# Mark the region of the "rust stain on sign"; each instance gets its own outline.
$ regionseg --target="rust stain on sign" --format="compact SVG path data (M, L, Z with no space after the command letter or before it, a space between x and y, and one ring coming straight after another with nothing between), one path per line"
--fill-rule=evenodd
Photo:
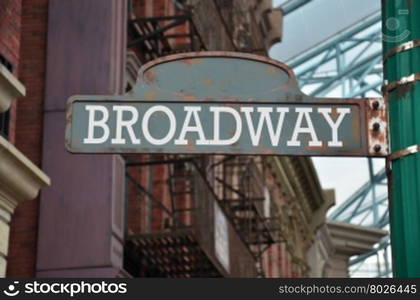
M155 81L156 77L156 75L154 71L153 70L149 70L147 73L146 71L145 78L148 83L151 83Z
M198 58L192 58L190 59L181 60L183 61L181 62L187 65L191 65L190 66L196 65L201 63L201 60Z
M273 74L277 72L277 69L273 67L269 66L268 68L267 66L267 72Z
M157 93L154 91L148 91L143 94L144 99L149 101L154 100L156 99Z
M209 79L203 79L202 82L207 85L209 85L213 84L213 80Z
M196 99L195 95L189 94L184 94L183 99L186 101L192 101L196 100Z

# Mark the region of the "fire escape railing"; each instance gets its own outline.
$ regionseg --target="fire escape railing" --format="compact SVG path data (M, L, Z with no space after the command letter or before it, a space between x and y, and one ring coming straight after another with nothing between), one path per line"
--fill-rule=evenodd
M144 55L146 60L149 60L166 55L184 52L207 50L193 22L191 13L185 12L183 14L170 16L139 18L129 20L128 25L129 37L128 48L136 46L140 48L140 52ZM180 30L176 30L183 26Z
M214 179L220 187L218 188L220 201L225 208L235 227L248 246L253 252L257 260L261 259L262 255L267 248L273 244L277 243L284 242L284 226L277 205L264 194L263 187L256 183L262 175L258 170L255 157L237 156L228 156L218 164L213 166L216 170L216 175Z
M225 270L216 257L215 252L215 242L214 206L219 205L216 197L202 171L205 167L201 164L204 157L203 158L165 159L155 161L127 163L126 188L126 227L124 253L124 265L126 270L135 277L216 277L233 275L255 276L255 262L253 256L246 246L235 233L232 225L228 225L230 251L239 255L245 263L241 266L236 257L232 259L230 270Z
M214 238L211 234L214 229L212 214L214 204L220 206L229 221L231 234L238 236L234 239L229 238L235 253L242 253L255 268L261 268L262 255L267 248L276 243L284 242L284 225L277 205L266 196L260 186L256 185L256 177L261 176L252 157L227 157L218 163L211 165L202 157L167 158L154 161L127 163L126 191L127 199L127 215L125 257L125 267L134 276L181 277L217 277L226 275L212 263L213 259L211 253L214 249ZM263 276L263 269L257 271Z

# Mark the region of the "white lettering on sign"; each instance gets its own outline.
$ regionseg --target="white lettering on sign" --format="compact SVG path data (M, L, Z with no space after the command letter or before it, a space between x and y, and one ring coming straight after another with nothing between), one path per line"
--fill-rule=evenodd
M287 142L288 147L289 146L299 146L302 144L301 143L298 139L299 134L305 133L309 133L312 139L308 144L313 147L318 147L322 146L322 142L318 140L317 136L314 129L310 115L311 111L312 113L312 108L303 107L301 108L296 108L296 113L297 111L298 115L296 123L291 140ZM302 127L302 126L303 119L304 117L307 123L307 127Z
M175 140L175 145L188 145L188 141L186 139L186 134L190 132L196 132L199 138L196 142L197 145L204 145L209 144L209 141L205 139L203 128L198 114L201 110L201 107L197 106L187 106L183 108L187 113L179 138ZM191 117L193 117L195 125L194 126L190 126L191 121Z
M105 106L97 105L86 105L85 109L89 112L88 125L88 137L82 141L86 144L99 144L104 143L108 139L110 131L106 123L109 117L108 111ZM103 135L99 138L94 138L95 128L100 127L103 131ZM102 118L98 120L95 119L96 112L102 113Z
M210 111L214 113L214 124L213 129L214 135L213 140L209 141L209 144L214 145L231 145L237 142L241 136L242 128L242 123L240 115L238 111L230 107L222 107L216 106L218 107L210 107ZM230 114L234 117L235 121L235 130L234 134L230 138L222 140L220 138L220 113L222 112Z
M325 142L328 147L343 147L343 142L339 136L340 128L346 117L352 113L349 107L334 107L334 116L332 107L320 107L315 110L311 107L301 106L292 107L252 106L243 105L237 108L217 105L209 106L203 112L203 107L196 105L188 105L183 107L183 114L176 115L170 107L163 105L153 105L143 111L134 105L85 105L88 123L86 137L82 139L84 144L102 144L108 142L118 145L133 144L140 144L142 139L153 145L210 145L214 146L233 145L241 139L248 138L253 147L258 147L263 137L275 148L283 141L290 147L306 146L311 147L322 147ZM324 141L320 140L313 124L313 117L318 118L317 127L320 119L324 122L323 126L331 130L328 139ZM211 120L212 124L207 124L203 127L202 119L205 113L205 120ZM285 141L284 134L286 125L290 139ZM211 128L213 132L211 136L206 136L205 132ZM307 138L307 144L300 139L304 134ZM168 128L161 129L162 122L166 122ZM229 128L223 127L223 122L228 122ZM159 128L158 136L153 129ZM287 117L288 123L284 124ZM152 120L156 120L152 126Z
M245 113L246 119L248 126L253 146L258 146L262 131L264 122L266 122L270 138L273 146L277 146L279 143L280 136L284 120L285 113L286 113L290 110L284 107L275 109L279 114L276 132L274 132L273 125L270 113L274 110L270 107L260 107L256 109L260 114L260 116L256 131L253 124L251 115L254 111L254 107L242 107L241 111Z
M114 106L112 110L117 112L116 117L116 136L111 141L111 143L116 144L125 144L126 140L122 136L122 128L125 127L133 144L140 144L140 139L136 138L132 127L137 121L139 116L138 112L134 107L125 105L123 106ZM128 111L131 115L131 119L127 120L123 120L123 113Z
M343 147L343 143L342 141L338 141L338 129L344 118L346 114L350 114L350 109L348 108L337 108L337 112L339 115L336 121L334 122L331 117L330 115L333 109L329 108L318 108L318 112L322 114L327 122L331 128L332 132L332 140L328 142L328 146L331 147Z
M142 125L143 132L146 139L151 143L155 145L163 145L169 142L173 137L175 133L176 129L176 121L175 116L171 110L165 106L159 105L151 108L147 110L143 118ZM150 116L156 112L161 112L165 114L169 120L169 129L167 135L160 139L153 138L150 132L149 123Z

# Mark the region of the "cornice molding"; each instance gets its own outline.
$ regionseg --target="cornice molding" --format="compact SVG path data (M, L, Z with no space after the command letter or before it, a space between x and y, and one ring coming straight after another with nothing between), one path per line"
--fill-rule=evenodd
M22 83L4 66L0 63L0 113L9 110L12 100L18 97L22 97L26 95L26 90Z
M386 236L388 232L383 230L340 222L329 220L326 223L332 239L335 250L335 255L342 255L350 257L350 256L355 255L361 254L372 250L374 245L381 240L382 237Z
M12 213L17 205L22 201L34 199L37 195L42 187L50 185L50 178L44 173L9 142L0 136L0 206Z

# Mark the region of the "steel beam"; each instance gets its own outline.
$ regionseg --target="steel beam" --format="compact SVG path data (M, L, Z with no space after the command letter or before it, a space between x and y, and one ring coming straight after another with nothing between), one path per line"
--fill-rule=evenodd
M376 51L363 59L356 64L346 67L341 73L337 74L337 76L328 81L319 87L314 91L311 94L315 96L323 95L328 91L335 87L337 82L344 77L350 77L358 73L359 72L363 72L363 71L366 66L366 64L370 62L381 54L381 50L377 51Z
M351 27L346 30L336 34L335 36L318 45L318 46L313 48L309 51L297 57L286 62L290 67L295 68L300 65L306 62L310 59L322 53L332 47L332 46L337 44L352 37L358 33L368 28L376 23L380 22L381 18L381 14L379 10L378 12L372 14L372 15L356 25Z
M380 79L370 84L366 85L361 88L350 93L344 96L347 98L347 97L350 98L361 96L368 92L373 90L376 88L381 86L383 82L382 79Z
M355 201L364 195L369 189L372 183L370 181L366 183L360 188L351 196L338 207L336 208L330 216L330 218L335 220L339 220L339 216L345 212L351 205L355 203ZM386 174L385 169L383 169L375 175L372 181L374 183L378 183L385 179L386 178Z
M288 1L282 5L281 6L282 11L283 9L284 16L291 13L300 8L309 2L313 1L311 0L290 0Z

